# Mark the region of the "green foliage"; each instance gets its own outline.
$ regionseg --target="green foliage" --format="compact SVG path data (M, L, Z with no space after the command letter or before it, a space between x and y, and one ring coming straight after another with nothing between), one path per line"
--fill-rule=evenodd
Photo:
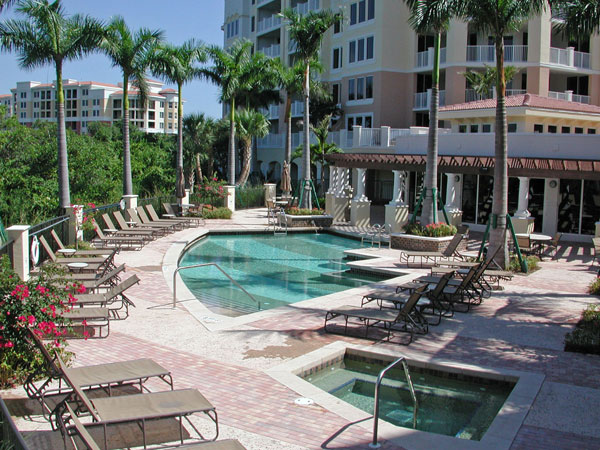
M310 215L324 215L325 211L321 209L313 208L312 210L310 209L304 209L295 207L285 208L285 213L291 215L295 216Z
M22 383L27 375L40 368L42 362L26 341L28 327L33 328L37 334L53 340L52 347L59 348L65 345L64 336L66 332L66 320L61 318L61 313L70 309L76 300L65 286L71 289L80 289L78 284L70 284L63 278L64 270L51 266L44 266L39 277L24 282L12 271L8 257L3 257L0 261L0 343L0 388L4 389L16 383Z
M35 224L57 215L59 211L58 186L57 177L56 124L39 122L30 127L22 126L13 118L0 120L0 214L6 226L19 223ZM81 135L68 131L69 147L69 173L72 196L75 204L80 199L98 204L114 203L120 199L122 191L122 132L119 127L102 124L90 124L90 135ZM152 196L158 192L171 192L174 186L174 136L148 135L132 128L132 168L135 192L142 197Z
M203 210L203 219L231 219L232 211L225 207L218 207L220 208L209 209Z
M590 304L582 313L581 319L577 324L575 329L572 333L567 333L565 337L565 351L569 351L585 353L600 354L600 304Z
M539 264L540 260L539 257L532 255L527 256L523 255L527 263L528 273L530 273L539 269ZM521 265L517 256L513 256L510 261L508 269L513 272L517 273L522 272Z
M246 184L248 185L237 187L236 190L235 202L236 204L236 209L245 209L264 206L265 202L265 189L263 185L254 185Z
M496 85L497 77L496 75L497 71L496 67L492 67L485 65L485 70L482 72L469 70L461 73L477 94L485 98L490 98L491 96L492 88ZM512 80L519 70L514 66L504 66L505 79L508 81Z
M216 177L209 179L205 177L202 183L198 184L195 193L191 195L191 199L192 203L197 204L210 205L214 207L221 207L224 203L224 199L227 194L223 187L226 185L225 181L220 180Z
M450 225L443 223L439 223L429 224L423 227L420 223L415 223L406 225L404 230L406 234L428 237L441 237L452 236L457 233L457 229L454 225Z
M600 295L600 278L596 278L588 287L588 292L593 295Z

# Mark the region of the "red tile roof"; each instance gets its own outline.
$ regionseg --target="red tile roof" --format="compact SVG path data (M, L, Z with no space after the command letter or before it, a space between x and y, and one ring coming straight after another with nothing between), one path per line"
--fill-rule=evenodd
M171 88L166 88L168 89L164 89L159 92L161 93L177 93L177 91L176 90Z
M0 98L12 98L12 94L2 94L4 95L0 95Z
M516 107L526 107L540 109L544 109L568 111L583 113L600 114L600 106L591 105L563 100L545 97L527 93L519 95L507 96L505 100L507 108ZM496 99L487 99L464 103L449 105L440 108L440 112L460 111L490 109L495 109L497 104Z

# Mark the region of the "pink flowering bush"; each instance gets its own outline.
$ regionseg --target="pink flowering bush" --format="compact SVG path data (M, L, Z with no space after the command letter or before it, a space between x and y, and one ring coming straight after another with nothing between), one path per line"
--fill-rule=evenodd
M204 177L203 181L196 186L196 190L192 197L192 203L208 205L217 207L222 206L224 202L224 199L227 194L224 188L226 182L215 177L210 178Z
M409 224L405 226L405 233L418 236L431 237L439 237L452 236L457 233L457 228L453 225L447 225L449 224L438 222L440 223L435 223L424 226L418 223L413 224Z
M27 342L28 333L27 328L32 328L39 336L49 340L52 348L62 349L65 345L65 335L68 331L68 322L60 314L71 309L76 300L73 294L85 291L85 287L75 283L69 283L60 276L64 274L60 269L49 266L44 268L40 275L24 283L12 270L7 257L0 259L0 388L6 388L23 381L29 373L36 370L43 362L37 352Z
M81 229L85 231L94 231L92 220L96 217L96 212L90 212L88 213L84 213L82 218ZM71 205L76 215L83 209L83 205ZM96 204L92 202L88 202L85 206L89 209L96 209Z

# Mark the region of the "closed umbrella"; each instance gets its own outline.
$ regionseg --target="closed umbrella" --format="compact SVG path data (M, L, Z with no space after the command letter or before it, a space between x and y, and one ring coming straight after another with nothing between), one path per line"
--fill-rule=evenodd
M281 189L287 197L288 196L289 196L292 189L291 184L291 180L290 171L288 163L284 161L281 178Z

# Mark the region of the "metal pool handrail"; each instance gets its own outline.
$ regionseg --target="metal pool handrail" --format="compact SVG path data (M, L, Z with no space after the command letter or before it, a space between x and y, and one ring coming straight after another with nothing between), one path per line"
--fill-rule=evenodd
M197 264L188 266L184 266L176 268L173 277L173 298L172 307L175 308L177 303L176 298L177 296L176 279L177 274L182 270L201 267L212 266L216 267L220 271L232 282L245 293L258 305L258 309L260 310L260 302L257 300L245 289L229 275L216 263L204 263L202 264Z
M414 403L413 414L413 428L416 429L418 409L418 404L408 367L405 357L400 357L381 371L376 382L375 393L375 398L373 420L374 420L373 433L373 441L369 445L370 448L378 448L382 446L377 441L378 431L379 407L379 391L380 385L387 372L401 362L406 376L412 398Z

